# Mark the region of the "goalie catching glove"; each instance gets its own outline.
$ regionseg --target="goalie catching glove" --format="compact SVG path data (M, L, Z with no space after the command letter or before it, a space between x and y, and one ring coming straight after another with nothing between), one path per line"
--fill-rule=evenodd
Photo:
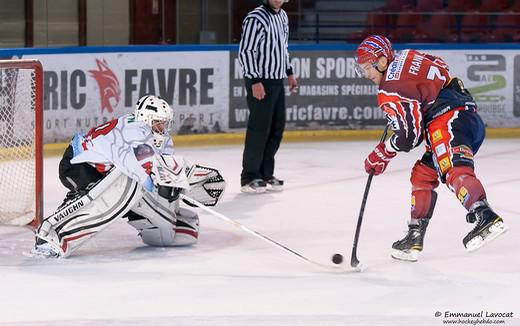
M215 206L223 195L226 185L226 183L219 171L215 169L208 167L197 165L193 165L187 169L188 180L190 187L185 193L185 195L198 201L206 206ZM196 206L186 200L182 200L189 206L195 207Z
M227 183L217 169L212 168L199 165L191 165L185 159L180 156L166 155L156 156L152 171L152 178L157 188L160 196L170 201L176 201L181 193L200 202L206 206L215 206L223 195ZM194 205L186 200L182 200L188 205L194 207Z

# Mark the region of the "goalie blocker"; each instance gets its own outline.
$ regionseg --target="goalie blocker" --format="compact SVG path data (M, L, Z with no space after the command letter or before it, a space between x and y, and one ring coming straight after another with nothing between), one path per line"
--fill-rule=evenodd
M37 230L35 246L32 251L33 256L48 257L66 257L88 240L112 224L119 218L128 218L128 223L139 231L139 235L145 244L153 246L185 246L195 244L198 238L199 226L199 216L193 211L180 207L179 194L182 193L208 206L215 206L222 196L225 189L225 181L216 169L195 165L185 167L186 163L182 157L166 155L155 158L152 176L155 186L152 192L145 191L140 184L115 169L100 180L84 195L70 200L61 205L55 213L45 219Z

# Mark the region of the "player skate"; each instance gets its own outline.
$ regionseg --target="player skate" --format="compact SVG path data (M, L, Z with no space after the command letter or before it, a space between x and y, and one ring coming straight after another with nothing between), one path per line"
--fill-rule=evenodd
M265 181L267 189L265 190L275 192L279 192L283 190L284 182L284 181L277 178L273 176L273 177L268 180Z
M409 228L407 235L402 239L395 242L392 244L393 251L391 255L394 259L414 262L418 260L418 254L422 251L424 238L429 221L429 218L423 218L419 219L413 219L408 226Z
M467 214L466 219L468 223L475 223L474 229L467 234L463 239L463 243L468 252L475 251L499 236L508 230L508 228L503 222L502 218L497 215L489 206L485 201L476 202L475 204L479 204Z
M265 181L261 179L255 179L250 182L246 184L241 187L241 192L246 193L265 193L267 189L267 186Z

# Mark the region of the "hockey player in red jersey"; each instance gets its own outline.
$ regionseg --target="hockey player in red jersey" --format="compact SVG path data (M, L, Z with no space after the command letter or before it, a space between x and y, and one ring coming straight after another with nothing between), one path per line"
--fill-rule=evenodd
M395 55L389 40L385 36L372 35L363 40L356 50L357 73L369 79L379 86L378 95L378 103L392 127L394 134L384 143L378 144L365 161L365 171L377 175L384 172L391 159L399 152L407 152L420 145L424 139L425 151L421 159L416 162L411 171L411 216L408 233L404 238L394 243L392 257L403 260L416 261L419 253L423 248L423 241L428 224L433 213L437 197L435 190L441 182L446 184L468 212L466 216L467 222L475 224L473 229L463 238L463 243L468 251L476 250L507 230L502 219L489 206L484 188L474 172L474 156L485 138L485 126L477 112L477 106L469 92L465 89L461 80L450 76L447 65L441 58L409 49L402 51Z

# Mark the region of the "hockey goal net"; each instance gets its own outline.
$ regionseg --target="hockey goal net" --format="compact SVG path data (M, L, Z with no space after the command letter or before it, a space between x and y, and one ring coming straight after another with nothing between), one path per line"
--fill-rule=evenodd
M43 113L42 102L42 66L38 60L0 60L0 224L19 225L36 224L41 220L43 204L42 184L42 117Z

